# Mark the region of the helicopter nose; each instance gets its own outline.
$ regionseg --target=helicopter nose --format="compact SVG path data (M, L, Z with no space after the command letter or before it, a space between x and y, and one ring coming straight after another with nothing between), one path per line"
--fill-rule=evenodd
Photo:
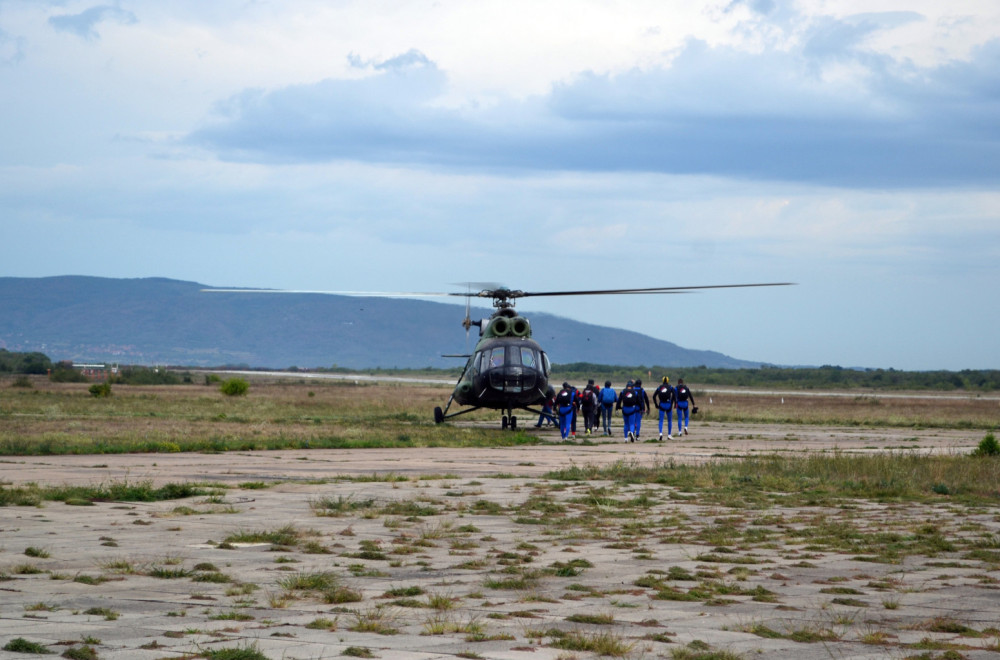
M491 370L490 375L490 387L496 390L504 392L520 392L534 389L537 381L537 376L534 370L516 366L509 366Z

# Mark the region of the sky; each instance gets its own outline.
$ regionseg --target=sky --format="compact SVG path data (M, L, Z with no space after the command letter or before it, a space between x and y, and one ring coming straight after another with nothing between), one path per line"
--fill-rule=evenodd
M794 287L720 290L680 295L524 299L517 308L634 330L681 345L779 365L827 365L914 370L1000 369L1000 3L977 0L721 0L551 0L212 0L0 0L0 276L166 277L217 286L346 291L464 291L469 283L493 283L527 291L788 282ZM465 340L458 305L455 338L443 338L444 351Z

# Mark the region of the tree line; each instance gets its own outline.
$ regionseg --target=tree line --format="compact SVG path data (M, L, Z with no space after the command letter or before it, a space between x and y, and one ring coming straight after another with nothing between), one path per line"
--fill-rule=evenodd
M827 365L819 367L790 367L762 366L758 368L726 369L703 366L688 367L607 365L585 362L554 364L552 370L558 380L583 381L593 378L600 383L610 379L617 388L630 379L641 378L652 384L659 382L663 376L669 376L674 383L679 377L696 386L726 386L807 389L915 390L989 392L1000 390L1000 370L924 371L904 371L892 369L858 369ZM17 353L0 348L0 374L49 374L54 380L71 379L75 371L68 361L54 363L43 352ZM158 369L134 365L124 365L114 381L126 384L172 384L193 382L189 373L176 373L182 369ZM335 366L314 370L344 373L426 375L456 378L462 369L387 369L351 370Z
M0 374L22 374L26 375L37 374L46 374L53 368L53 364L48 356L39 352L18 353L9 351L5 349L0 349Z
M88 378L73 366L72 361L61 361L53 362L48 356L39 352L21 353L0 349L0 374L19 375L48 375L49 379L55 382L91 382ZM184 382L192 382L190 373L179 373L173 370L135 365L127 365L120 368L117 374L107 377L109 382L138 385L177 384Z
M855 369L829 365L818 367L786 367L764 366L759 368L725 369L702 366L690 367L643 366L635 367L613 366L585 363L553 365L553 371L572 379L589 378L612 381L617 384L636 378L652 378L647 382L656 383L664 376L669 376L674 383L679 376L694 385L732 386L801 389L841 389L967 391L991 392L1000 389L1000 370L924 371L904 371L892 369Z

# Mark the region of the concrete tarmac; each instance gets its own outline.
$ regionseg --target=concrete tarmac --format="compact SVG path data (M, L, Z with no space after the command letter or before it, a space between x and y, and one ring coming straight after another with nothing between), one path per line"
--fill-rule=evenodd
M561 480L545 477L555 469L627 462L645 465L710 461L743 454L834 452L968 453L981 440L982 432L714 424L693 426L691 435L671 442L631 442L597 437L587 444L489 449L333 450L10 458L0 462L0 479L7 486L140 482L205 484L205 494L178 501L0 506L0 647L32 642L57 653L88 646L102 659L210 657L297 659L354 657L544 659L561 660L602 656L640 658L708 657L797 659L934 657L995 658L1000 650L1000 519L994 509L956 504L858 501L736 504L663 485ZM35 657L7 649L0 657Z

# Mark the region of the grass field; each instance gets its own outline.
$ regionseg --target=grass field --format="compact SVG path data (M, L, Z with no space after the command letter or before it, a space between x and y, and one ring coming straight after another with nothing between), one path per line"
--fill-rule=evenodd
M212 451L309 447L505 446L538 442L531 434L500 432L496 411L481 411L459 418L460 423L436 426L432 420L432 408L446 403L450 386L328 381L254 381L245 396L230 397L220 393L218 385L114 386L110 398L91 397L86 383L53 383L41 378L32 381L32 387L13 387L14 380L0 380L0 455L143 452ZM877 397L868 393L842 395L778 396L727 393L709 396L696 390L700 422L741 422L755 424L813 424L837 426L965 429L993 430L1000 420L1000 403L996 398L948 396L933 398ZM520 413L521 427L535 422L530 414Z

